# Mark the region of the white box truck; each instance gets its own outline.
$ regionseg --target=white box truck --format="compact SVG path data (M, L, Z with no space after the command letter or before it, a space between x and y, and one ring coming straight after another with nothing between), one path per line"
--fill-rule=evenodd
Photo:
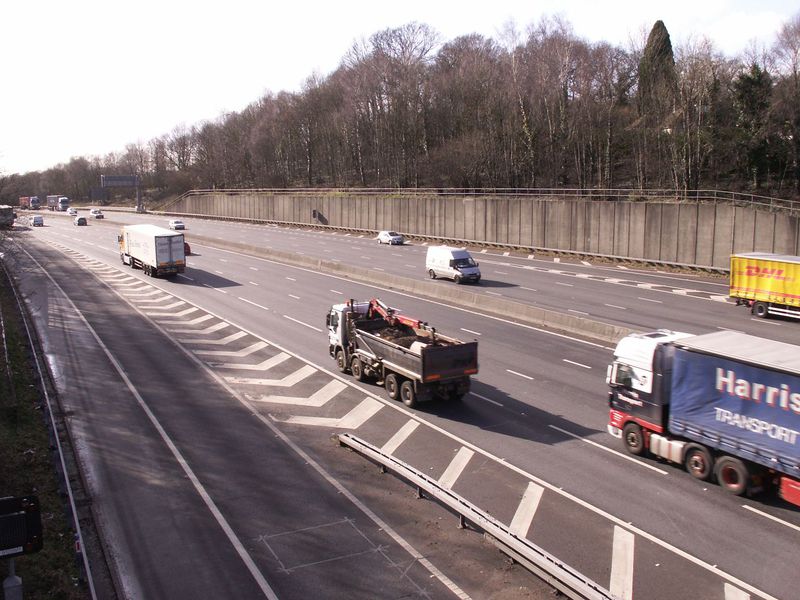
M123 264L129 265L133 268L141 268L148 275L155 277L162 275L172 276L184 272L186 264L183 234L150 224L124 225L118 238L120 250L120 257Z
M444 245L440 246L432 246L428 248L426 258L426 269L430 278L435 279L439 277L451 279L458 283L471 281L476 283L480 282L481 274L478 264L467 250L463 248L456 248Z

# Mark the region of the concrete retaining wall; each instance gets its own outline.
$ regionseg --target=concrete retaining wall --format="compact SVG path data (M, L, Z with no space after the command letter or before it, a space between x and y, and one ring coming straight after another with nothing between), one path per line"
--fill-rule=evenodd
M504 195L488 196L326 192L224 192L205 191L190 193L168 208L171 213L308 224L366 230L394 229L406 234L522 247L530 250L543 249L613 256L726 269L732 252L765 251L800 256L800 218L780 212L772 212L722 203L709 204L642 202L541 198Z

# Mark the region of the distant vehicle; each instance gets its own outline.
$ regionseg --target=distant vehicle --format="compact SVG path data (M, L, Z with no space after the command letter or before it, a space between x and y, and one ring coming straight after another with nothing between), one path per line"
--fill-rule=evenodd
M12 228L17 215L14 211L14 207L7 205L0 205L0 227L7 228Z
M90 210L90 216L96 219L104 219L104 215L100 209L94 208Z
M37 196L27 196L19 198L19 205L20 209L24 209L37 210L40 208L40 202Z
M173 230L184 230L185 228L184 222L178 219L174 219L169 221L169 228Z
M35 215L31 217L31 224L33 227L42 226L44 225L44 221L43 216L39 215Z
M150 224L124 225L118 238L121 262L135 268L142 268L145 274L155 277L162 275L169 276L184 272L186 264L184 235Z
M426 258L426 269L431 280L440 277L451 279L458 283L468 281L479 282L481 277L479 265L465 248L456 248L444 246L432 246L428 248Z
M78 211L74 208L71 207L66 210L67 214L71 216L77 216L78 212Z
M77 216L73 221L73 224L77 226L86 226L87 222L86 218L81 216Z
M41 203L38 197L36 196L31 196L29 202L29 206L31 210L37 210L41 207Z
M402 245L405 241L403 236L397 232L391 231L380 231L377 238L379 244Z
M731 255L729 297L736 299L736 304L749 306L752 315L763 318L774 315L800 319L800 256L783 255L771 253L755 252Z
M57 211L64 212L68 210L70 206L70 202L69 198L65 196L55 195L47 195L47 206L49 210L53 211Z

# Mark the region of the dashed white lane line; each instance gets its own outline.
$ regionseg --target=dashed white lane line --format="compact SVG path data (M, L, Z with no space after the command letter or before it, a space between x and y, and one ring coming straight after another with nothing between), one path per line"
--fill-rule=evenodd
M214 271L216 274L223 275L224 275L224 272L223 271L216 270Z
M577 366L587 369L591 369L593 367L584 364L573 361L566 359L562 359L563 361L564 362Z
M667 470L660 469L642 461L630 455L620 452L597 443L584 437L575 434L552 424L547 426L575 439L579 440L624 459L646 468L664 475L668 474Z
M256 282L249 281L248 283L255 286L259 286L260 284Z
M520 286L520 290L521 289L528 291L536 292L539 290L531 288L522 286Z
M255 267L251 266L248 268L251 270L258 271L259 269Z
M258 304L252 301L242 297L238 297L238 299L252 305L267 311L270 310L268 307Z
M300 300L300 297L292 294L288 294L289 296L290 297L296 300Z
M622 310L627 310L627 308L622 306L615 305L609 304L604 304L604 306L612 308L614 308Z
M220 289L222 288L217 288L211 285L204 283L202 285L213 290L221 293L225 294L229 293L227 291Z
M185 279L189 281L194 281L194 279L185 275L181 274L178 274L178 277Z
M648 302L657 303L663 303L662 301L658 300L640 297L639 297L636 299Z
M567 287L574 287L574 285L570 283L562 282L555 282L557 286L558 285L559 285Z
M507 275L510 273L499 271L494 271L495 274L503 275Z
M530 376L521 373L508 369L506 369L506 371L512 374L529 380L533 380L534 378Z
M568 312L581 315L587 316L590 314L587 312L581 311L573 309L568 309Z
M474 335L481 336L482 334L478 332L469 329L463 328L461 328L461 330Z
M501 403L487 397L481 395L474 392L469 392L469 394L474 396L480 399L498 406L500 407L504 407L505 406Z
M755 508L751 506L746 505L742 505L743 508L747 510L785 526L800 532L800 527L791 523L787 522Z
M488 291L489 290L485 291L486 294L491 295L498 296L502 296L502 294L496 292Z
M288 277L287 275L286 279L290 281L295 281L296 283L296 279L291 277Z
M611 573L609 590L613 596L622 600L632 600L633 594L634 543L635 537L633 533L615 525L613 538L612 561Z
M287 315L283 315L284 317L285 318L296 323L316 331L322 333L323 330L299 320L298 320Z
M339 295L343 295L343 292L336 290L332 289L328 290L332 293Z
M418 265L413 265L405 264L404 266L408 268L412 268L414 269L418 268Z

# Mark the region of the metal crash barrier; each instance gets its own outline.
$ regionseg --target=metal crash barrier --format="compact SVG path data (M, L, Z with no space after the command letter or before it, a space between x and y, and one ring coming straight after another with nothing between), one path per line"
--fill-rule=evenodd
M559 560L532 542L511 532L509 528L453 491L443 487L437 481L359 438L348 433L343 433L336 436L340 445L348 447L380 465L383 470L389 470L416 487L419 497L425 495L447 507L459 515L462 528L467 521L484 531L487 537L505 553L517 562L568 597L574 599L597 600L617 598L611 592Z

